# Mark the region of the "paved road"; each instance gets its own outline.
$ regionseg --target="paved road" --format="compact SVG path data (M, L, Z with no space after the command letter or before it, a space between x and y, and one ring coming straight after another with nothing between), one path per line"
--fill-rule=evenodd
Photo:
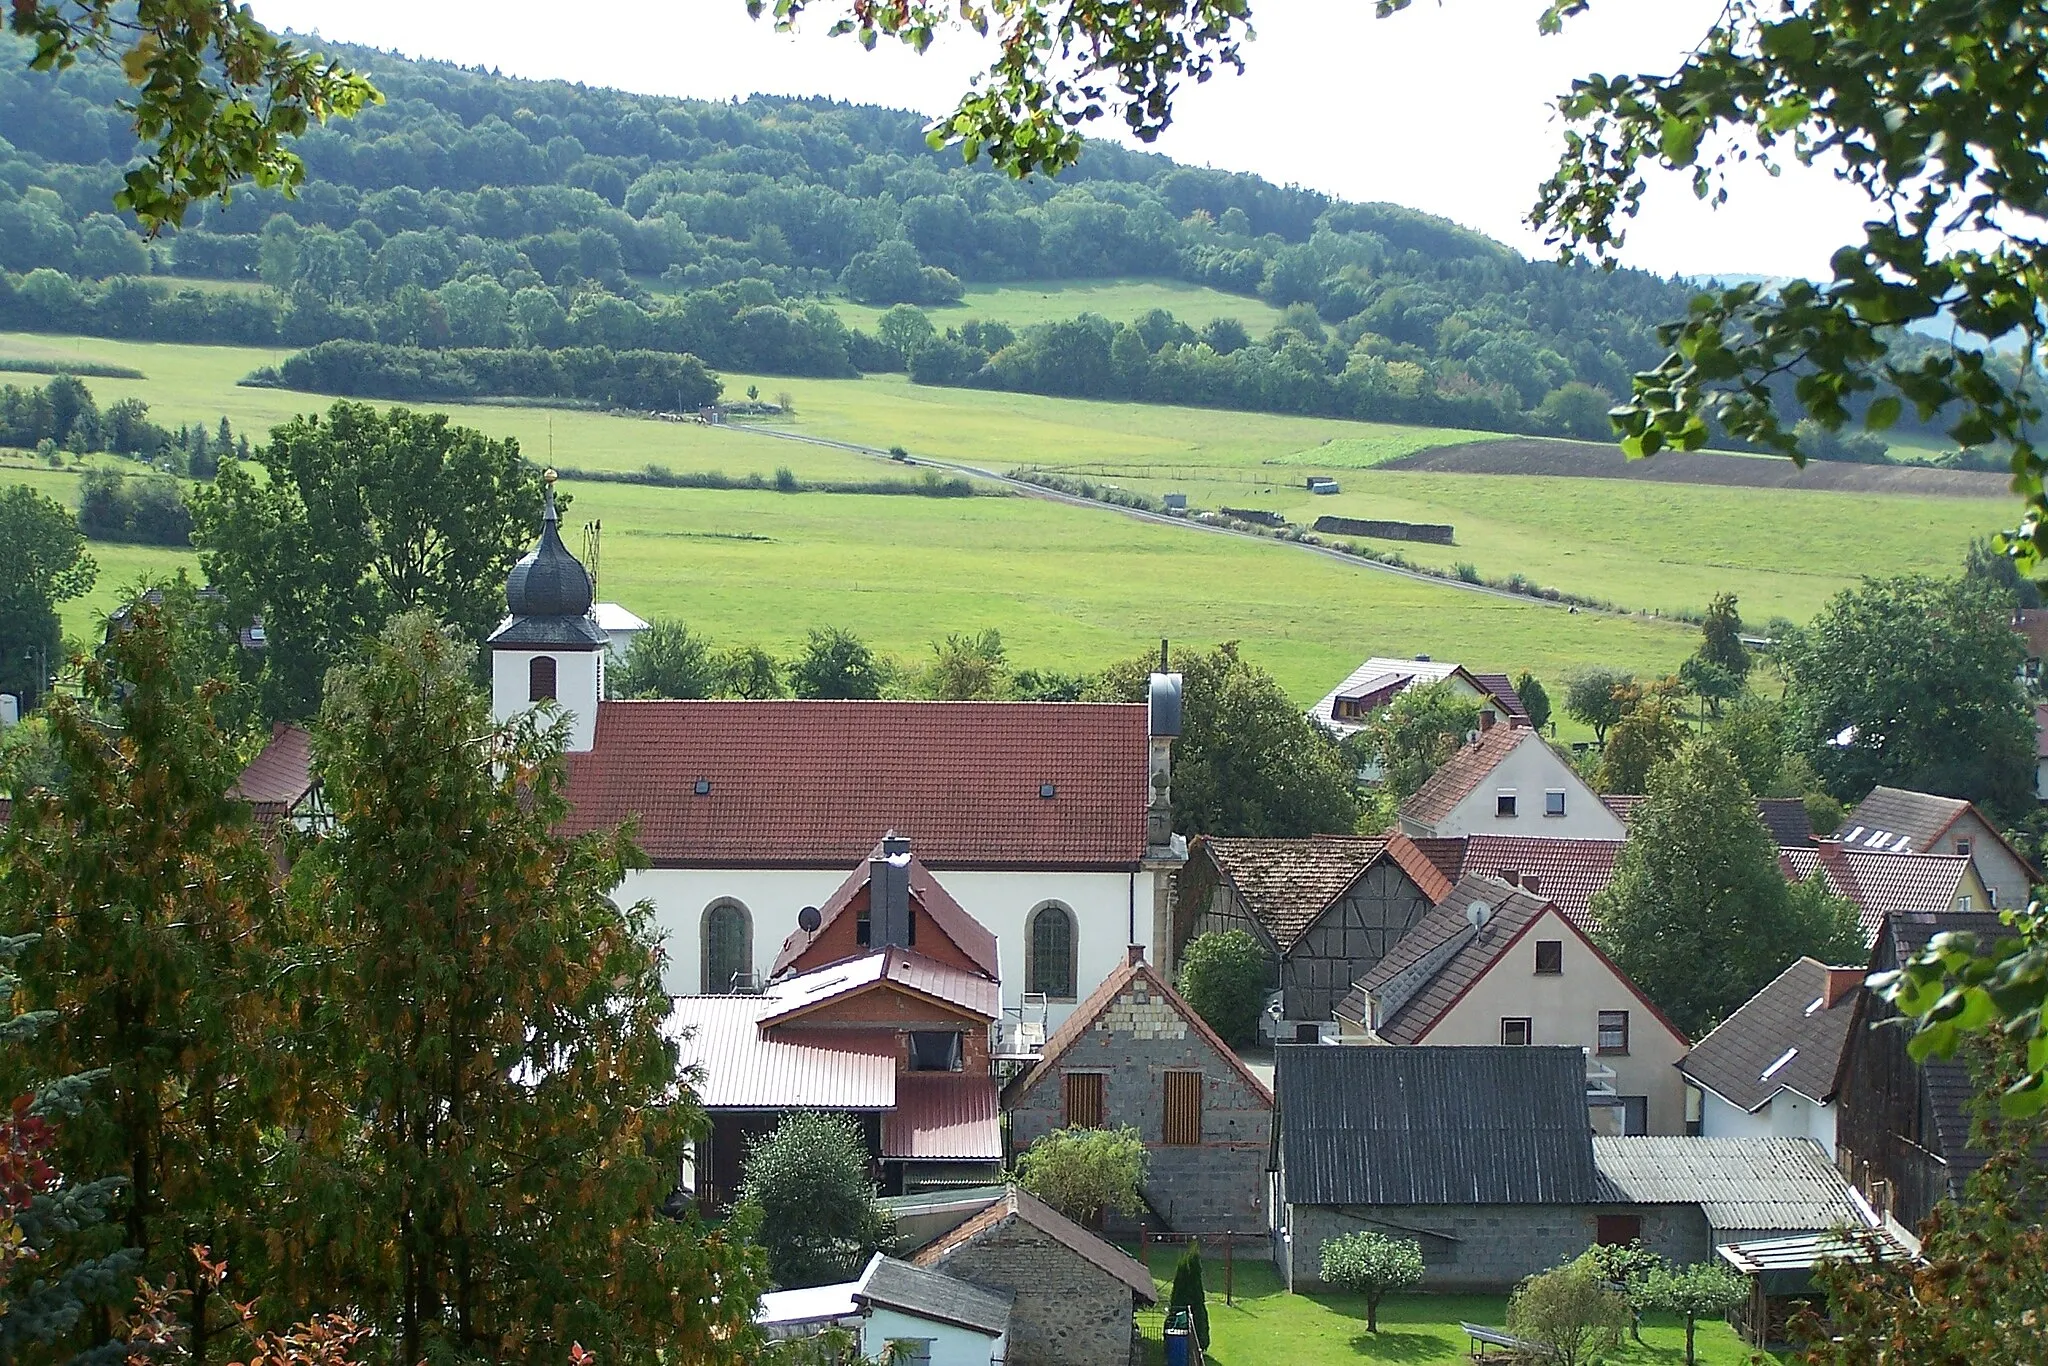
M1052 489L979 466L918 456L899 462L884 449L743 423L728 423L730 430L844 451L911 466L992 481L1024 496L1121 514L1132 519L1194 531L1287 546L1337 561L1347 566L1371 570L1432 585L1561 610L1631 616L1639 614L1624 611L1582 607L1390 565L1352 555L1330 547L1277 539L1238 529L1100 501Z

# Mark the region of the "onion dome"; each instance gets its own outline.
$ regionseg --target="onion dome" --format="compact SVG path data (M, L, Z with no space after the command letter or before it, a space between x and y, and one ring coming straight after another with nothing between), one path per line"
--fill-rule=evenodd
M538 546L516 563L508 578L506 594L509 611L513 617L572 617L586 615L593 603L593 589L588 572L563 543L559 535L559 519L554 492L555 474L551 469L544 476L545 487L542 531Z

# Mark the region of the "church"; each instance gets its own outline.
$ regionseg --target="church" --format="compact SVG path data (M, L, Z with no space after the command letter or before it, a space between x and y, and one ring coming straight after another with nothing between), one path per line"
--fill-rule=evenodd
M776 976L780 949L885 837L901 841L993 939L1003 1008L1008 1019L1053 1028L1138 945L1171 972L1171 888L1187 844L1172 832L1170 758L1182 711L1179 675L1154 674L1147 704L908 701L750 700L634 701L604 697L609 639L595 612L592 577L562 542L550 481L538 545L514 567L507 584L508 617L489 639L494 715L501 720L550 702L567 717L568 834L633 822L650 867L630 872L615 895L622 904L649 902L663 943L665 987L677 997L760 991Z

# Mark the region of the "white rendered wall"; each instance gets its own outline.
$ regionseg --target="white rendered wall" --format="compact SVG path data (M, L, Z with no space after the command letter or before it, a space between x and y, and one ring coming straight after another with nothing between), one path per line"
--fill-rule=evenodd
M988 1366L1005 1360L1003 1336L991 1337L972 1330L882 1307L871 1307L861 1328L862 1352L873 1360L881 1361L885 1347L892 1341L924 1339L930 1341L930 1366Z
M1003 1005L1019 1006L1024 986L1026 921L1033 909L1047 901L1061 902L1073 912L1076 930L1076 997L1083 997L1125 960L1127 944L1137 942L1152 956L1154 872L963 871L939 870L933 876L962 907L998 939ZM806 905L822 905L852 869L655 869L631 871L613 897L623 905L645 900L653 905L655 926L665 945L664 985L671 994L695 994L702 990L702 914L716 901L729 898L745 906L752 920L754 968L766 979L785 937L796 929L798 912ZM1074 1007L1072 1001L1051 1003L1049 1023L1055 1027Z
M1513 750L1481 784L1428 832L1440 836L1491 834L1557 838L1622 839L1627 828L1570 768L1566 761L1539 738L1532 735ZM1566 813L1562 816L1546 816L1546 791L1560 788L1566 792ZM1496 815L1497 797L1501 789L1515 789L1517 796L1515 816Z
M1753 1114L1710 1091L1702 1091L1701 1134L1706 1137L1780 1138L1808 1138L1820 1145L1832 1161L1836 1154L1836 1107L1817 1103L1789 1089L1781 1089Z
M530 661L544 655L555 659L557 668L556 701L570 722L566 748L573 752L586 752L593 747L597 702L600 694L602 650L566 651L493 649L493 717L502 723L535 705L530 701Z

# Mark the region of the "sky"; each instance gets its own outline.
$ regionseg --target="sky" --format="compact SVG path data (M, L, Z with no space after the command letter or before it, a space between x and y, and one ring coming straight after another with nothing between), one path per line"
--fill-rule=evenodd
M1182 89L1173 126L1151 148L1187 163L1250 172L1356 201L1388 201L1438 214L1539 256L1551 250L1524 220L1561 149L1561 126L1550 105L1575 77L1593 72L1670 71L1704 32L1723 0L1600 0L1556 37L1537 34L1542 0L1425 0L1386 20L1374 19L1371 0L1265 0L1253 7L1257 38L1246 50L1248 71ZM948 111L989 52L972 32L945 35L922 57L885 43L866 53L852 39L827 37L832 0L788 35L747 17L744 0L614 0L588 15L532 0L255 0L258 16L268 25L529 77L563 79L654 94L716 100L759 93L819 95L939 114ZM1831 250L1858 235L1867 201L1826 172L1792 164L1774 178L1751 166L1731 180L1730 202L1717 209L1698 202L1682 177L1658 177L1622 253L1623 262L1662 274L1783 275L1824 273Z

